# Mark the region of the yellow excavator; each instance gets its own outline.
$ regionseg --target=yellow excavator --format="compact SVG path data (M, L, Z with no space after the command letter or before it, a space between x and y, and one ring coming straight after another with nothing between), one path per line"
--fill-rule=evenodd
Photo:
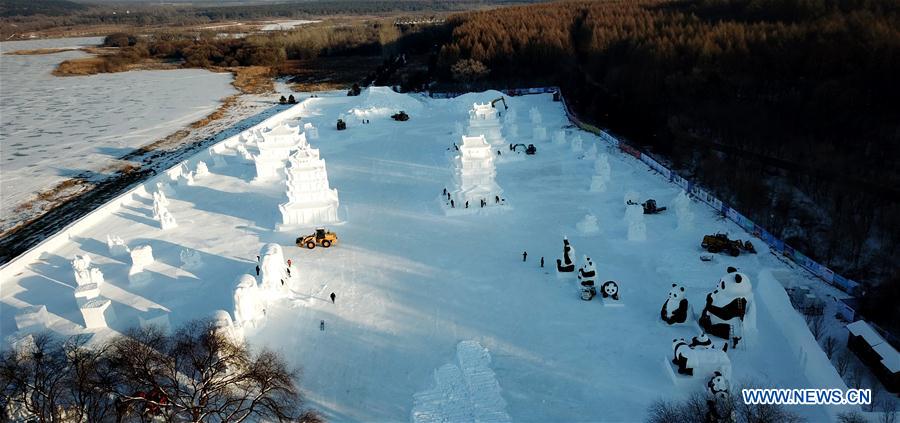
M298 237L295 242L298 247L305 247L309 249L313 249L317 246L321 246L324 248L328 248L338 243L338 238L335 233L328 231L324 228L317 228L314 234Z

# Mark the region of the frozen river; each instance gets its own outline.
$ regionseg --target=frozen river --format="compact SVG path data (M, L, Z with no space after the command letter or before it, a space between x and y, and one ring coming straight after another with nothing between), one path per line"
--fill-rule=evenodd
M198 120L217 108L221 99L237 92L230 84L232 77L226 73L213 73L203 70L138 71L78 77L55 77L50 72L63 60L87 56L82 51L66 51L55 54L37 55L0 55L0 176L1 230L14 224L14 211L37 193L71 177L98 178L118 167L115 159L139 147L164 137L191 122ZM63 39L6 42L0 43L0 51L6 53L18 50L45 48L68 48L101 43L101 38L71 38Z

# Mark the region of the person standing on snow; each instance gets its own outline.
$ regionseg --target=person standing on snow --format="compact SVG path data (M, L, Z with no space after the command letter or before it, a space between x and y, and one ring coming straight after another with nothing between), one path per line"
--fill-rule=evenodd
M544 257L542 256L540 260L540 267L543 268L544 266Z
M523 251L523 262L527 261L527 251Z
M333 291L330 295L330 297L332 301L333 305L335 303L336 295Z

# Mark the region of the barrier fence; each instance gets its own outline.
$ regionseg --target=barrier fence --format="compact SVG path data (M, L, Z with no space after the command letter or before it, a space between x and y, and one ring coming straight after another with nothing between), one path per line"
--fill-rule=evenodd
M569 107L564 97L559 93L567 118L580 129L593 133L612 146L617 148L622 152L636 158L674 184L682 188L693 197L707 204L748 232L768 245L772 249L826 282L852 295L859 284L836 273L832 270L798 251L757 224L692 181L682 177L655 160L649 155L595 126L581 121ZM499 90L505 94L511 96L534 94L555 93L559 92L559 87L539 87L537 88L511 89ZM466 93L435 93L431 92L427 94L433 98L452 98Z

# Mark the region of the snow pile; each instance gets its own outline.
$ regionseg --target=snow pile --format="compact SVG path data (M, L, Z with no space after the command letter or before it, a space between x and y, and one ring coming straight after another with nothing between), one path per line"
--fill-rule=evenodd
M278 205L284 227L300 225L310 225L334 222L338 220L339 199L337 190L330 188L325 161L319 157L319 150L311 148L302 148L292 155L289 160L290 166L286 171L286 181L288 202Z
M182 269L189 270L195 270L200 268L203 264L202 258L199 252L195 250L187 249L182 249L179 255L180 259L182 263Z
M434 387L426 391L414 394L415 403L411 413L411 421L415 423L450 422L508 422L512 421L506 410L507 405L501 394L501 388L491 367L491 357L488 350L475 341L463 341L458 344L455 362L444 365L434 372Z
M611 172L607 154L603 153L595 162L594 168L595 173L592 177L590 189L591 192L605 192L607 188L607 185L611 177Z
M580 234L587 236L591 235L595 235L599 233L600 229L597 218L594 214L589 213L584 216L584 218L576 224L576 228Z
M357 106L347 112L358 119L378 117L388 117L402 110L414 117L421 115L424 108L422 102L415 97L395 92L388 87L369 87L364 90L360 96L360 101ZM349 119L344 119L346 123Z
M205 177L209 175L209 169L207 165L204 161L198 161L196 168L194 172L194 177L197 178L201 178Z
M72 262L71 262L75 277L76 284L80 286L90 284L97 284L98 287L104 283L104 278L102 273L99 268L92 266L90 256L86 254L84 255L76 255Z
M32 332L42 332L49 324L49 315L45 305L37 305L33 306L24 307L16 313L15 318L16 326L19 331Z
M283 123L265 131L260 132L261 140L256 142L256 147L258 151L257 155L252 156L257 172L257 178L262 180L272 178L276 176L279 169L283 168L285 164L292 152L299 149L308 148L308 145L305 134L300 132L298 127L293 127Z
M480 207L482 201L486 201L488 205L497 203L496 199L502 194L502 190L495 181L496 174L492 151L484 136L471 137L463 136L459 152L454 162L456 168L455 181L458 188L451 193L451 199L455 208L466 208L466 203L470 203L468 207L475 207L476 202Z
M110 256L114 257L118 257L128 255L130 251L127 246L124 242L121 237L117 236L110 236L108 233L107 238L107 243L108 249Z
M234 308L235 324L244 327L255 327L265 319L265 300L262 296L256 280L253 276L246 274L239 277L234 293Z
M129 271L129 275L135 275L143 272L144 268L154 262L152 247L148 245L143 245L135 248L131 251L132 266Z
M625 220L628 227L627 232L627 239L630 241L642 241L646 240L646 226L644 220L643 207L638 204L630 204L626 206Z
M673 206L677 217L677 228L680 230L685 230L693 228L693 222L695 217L693 212L691 209L691 200L685 191L681 191L677 196L673 202Z

